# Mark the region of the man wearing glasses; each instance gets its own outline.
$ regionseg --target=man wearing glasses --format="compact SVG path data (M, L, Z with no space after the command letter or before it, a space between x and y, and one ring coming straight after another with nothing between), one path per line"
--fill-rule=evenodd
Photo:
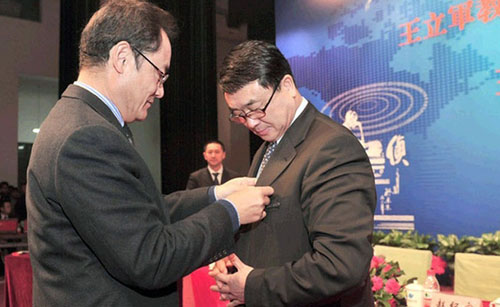
M218 284L211 289L221 293L221 298L231 300L229 307L243 303L247 306L374 306L368 272L372 255L371 239L376 198L374 180L369 160L358 140L351 132L321 113L298 92L288 61L274 45L259 41L249 41L236 46L226 57L219 73L219 83L231 113L230 120L243 125L265 141L255 155L248 174L258 177L257 185L271 185L275 191L266 210L267 216L261 221L241 227L237 236L236 255L229 255L229 261L219 261L215 270L211 272ZM227 263L231 263L238 272L228 275Z
M28 171L29 248L33 270L33 306L178 306L177 297L171 286L178 279L204 264L209 263L228 254L234 247L234 234L241 225L257 221L265 217L264 208L273 189L269 187L254 187L255 179L245 178L236 179L220 186L175 193L163 197L157 189L147 166L133 146L133 139L126 123L146 119L149 107L164 94L163 84L167 79L171 56L171 41L175 36L175 21L170 14L145 1L127 0L111 0L95 13L83 31L80 43L80 68L78 80L67 88L42 125L32 150Z

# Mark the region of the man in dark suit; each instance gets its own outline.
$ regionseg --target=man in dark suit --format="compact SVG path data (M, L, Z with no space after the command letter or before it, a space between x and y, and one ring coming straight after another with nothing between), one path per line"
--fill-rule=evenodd
M144 161L133 146L133 139L126 123L147 118L148 107L163 96L163 83L167 80L171 56L170 40L175 34L175 21L169 13L148 2L133 0L110 0L93 16L83 31L80 43L80 69L77 82L67 88L42 125L33 147L27 174L28 179L27 198L29 221L29 246L33 272L33 306L177 306L176 297L170 286L182 276L205 264L223 256L233 249L233 236L239 225L257 221L265 216L264 207L273 188L251 186L251 178L236 179L221 186L178 192L164 197L160 194Z
M231 112L230 119L245 126L265 141L254 157L248 174L258 177L257 185L271 185L275 191L266 210L267 216L261 221L241 227L237 238L236 254L228 257L238 272L228 275L223 261L219 261L217 269L211 273L217 279L217 285L212 289L221 292L222 298L231 300L230 307L243 303L247 306L374 306L369 277L369 267L372 254L371 239L376 196L373 174L368 157L356 137L344 127L322 114L299 93L288 62L274 45L259 41L249 41L236 46L226 57L220 71L219 82Z
M239 176L236 172L224 166L223 162L226 156L225 147L223 143L217 140L207 142L204 146L203 156L207 163L207 167L198 170L190 174L187 184L186 189L191 189L224 183Z

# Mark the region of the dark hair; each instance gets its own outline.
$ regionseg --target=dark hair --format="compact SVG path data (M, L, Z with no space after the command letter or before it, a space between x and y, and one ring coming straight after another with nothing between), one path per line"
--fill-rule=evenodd
M293 76L289 63L284 56L276 46L267 42L255 40L251 40L242 43L234 47L225 58L219 73L219 84L223 92L233 94L254 80L258 80L259 85L266 88L272 88L278 86L282 78L287 74Z
M10 204L11 202L11 198L9 197L4 197L0 198L0 208L3 208L5 203L9 202Z
M217 140L211 140L207 142L206 142L203 149L204 149L204 153L205 152L208 145L211 144L216 143L214 144L219 144L221 147L224 153L225 151L225 147L223 143L221 141Z
M175 19L171 14L155 5L143 0L109 0L92 16L81 35L79 50L79 62L80 68L85 67L90 67L103 64L108 60L110 49L116 44L121 41L127 41L132 46L140 51L151 52L157 51L161 44L161 29L164 30L171 41L177 36L177 27ZM136 60L140 54L135 53Z

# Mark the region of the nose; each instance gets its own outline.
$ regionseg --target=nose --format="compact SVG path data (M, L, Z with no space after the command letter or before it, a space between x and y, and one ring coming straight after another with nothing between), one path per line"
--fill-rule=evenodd
M258 119L252 119L247 117L246 120L245 125L248 129L252 129L256 127L255 126L261 121Z
M157 88L155 93L155 97L159 99L163 97L164 95L164 84L160 82L158 82Z

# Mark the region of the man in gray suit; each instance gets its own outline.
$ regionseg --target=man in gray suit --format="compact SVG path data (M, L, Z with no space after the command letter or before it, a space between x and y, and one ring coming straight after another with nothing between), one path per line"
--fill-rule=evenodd
M240 225L257 221L265 216L264 208L273 189L269 187L254 187L250 178L237 179L220 186L175 193L164 197L159 192L145 163L133 146L133 139L126 123L147 118L148 108L164 94L163 84L167 79L171 56L171 40L175 35L175 22L170 14L147 2L134 0L111 0L95 13L83 31L80 43L80 68L78 80L67 88L42 125L33 147L27 174L28 180L29 247L33 271L33 306L177 306L175 294L170 286L177 280L200 266L222 257L234 248L234 233Z
M376 196L373 174L368 157L356 137L348 130L321 113L299 93L288 61L274 45L259 41L249 41L236 46L226 57L220 71L219 82L231 112L230 119L245 126L265 141L255 155L249 171L250 176L258 176L257 185L271 185L275 191L266 209L267 215L262 221L241 227L236 244L236 255L231 255L229 259L238 271L229 275L223 261L219 261L217 269L210 274L216 277L217 285L212 289L221 292L222 298L231 300L230 307L243 303L247 306L374 306L369 277L369 267L372 254L371 239Z
M211 186L211 185L224 183L234 178L238 177L238 174L234 171L224 166L223 162L226 156L225 147L223 143L218 140L208 141L204 146L203 157L207 162L207 166L190 174L187 184L186 189L192 189L200 187Z

